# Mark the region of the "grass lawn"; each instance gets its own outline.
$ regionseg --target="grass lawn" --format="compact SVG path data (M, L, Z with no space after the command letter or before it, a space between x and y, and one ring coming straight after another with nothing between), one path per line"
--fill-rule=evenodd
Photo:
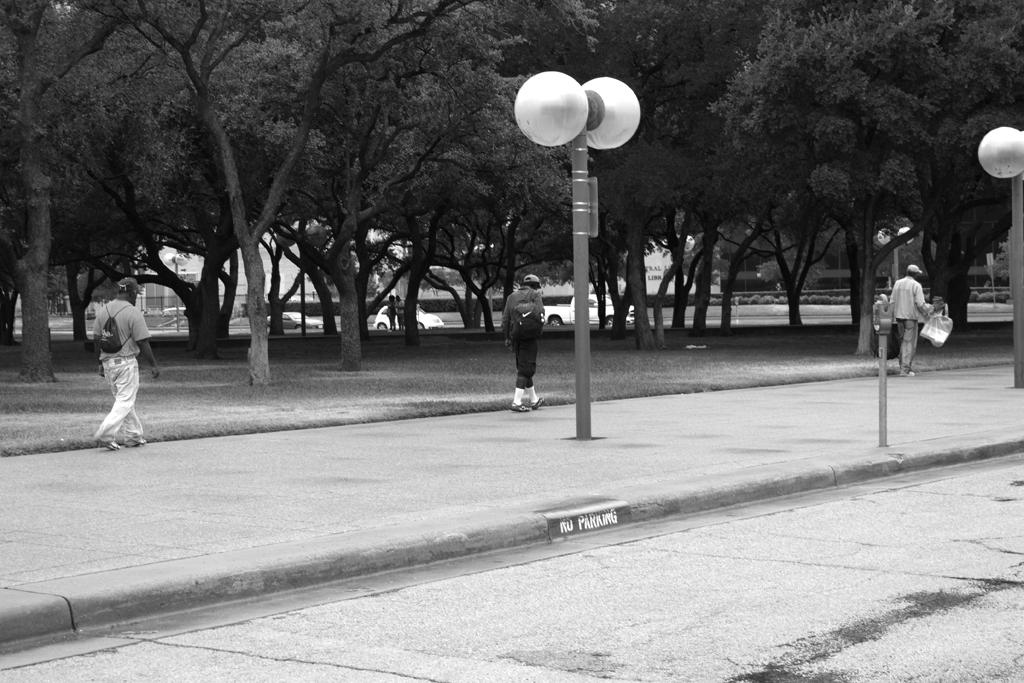
M510 403L514 382L513 356L498 339L481 334L423 335L421 347L406 347L398 337L376 337L364 346L364 369L356 373L338 371L337 340L318 337L271 340L271 386L256 389L247 385L246 347L223 347L220 361L197 361L184 352L183 341L155 346L163 375L153 381L144 366L137 409L151 441L347 424L505 409ZM636 352L632 340L612 341L603 333L592 334L591 380L593 401L877 375L877 359L854 356L855 332L844 328L809 327L805 328L747 328L730 337L691 337L685 332L669 332L666 351ZM21 354L17 347L0 347L0 456L95 447L90 437L113 403L106 381L98 376L93 355L84 351L81 342L55 341L52 348L58 383L25 384L17 380ZM914 369L922 371L1013 363L1011 325L997 324L955 333L941 350L922 342ZM573 403L575 370L572 334L566 330L542 338L536 382L539 393L551 404Z

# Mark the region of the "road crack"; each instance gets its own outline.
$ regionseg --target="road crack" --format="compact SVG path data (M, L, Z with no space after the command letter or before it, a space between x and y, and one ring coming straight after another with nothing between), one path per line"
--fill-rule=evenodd
M447 683L442 679L438 679L411 675L386 669L363 667L326 661L309 660L291 657L277 657L240 650L225 648L184 644L151 639L138 639L138 641L153 644L159 646L240 656L264 661L287 664L296 664L325 667L345 671L386 675L416 681L424 681L428 683Z

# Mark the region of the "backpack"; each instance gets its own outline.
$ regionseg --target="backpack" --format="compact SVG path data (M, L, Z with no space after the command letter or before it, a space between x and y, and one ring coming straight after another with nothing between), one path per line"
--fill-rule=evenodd
M529 298L517 303L511 313L511 335L513 339L524 340L535 339L541 336L544 323L542 314L537 313L534 296Z
M121 338L118 326L116 322L116 313L112 316L108 305L106 309L108 317L102 328L99 343L100 348L103 352L112 354L120 351L124 343ZM119 313L125 309L123 308L117 312Z

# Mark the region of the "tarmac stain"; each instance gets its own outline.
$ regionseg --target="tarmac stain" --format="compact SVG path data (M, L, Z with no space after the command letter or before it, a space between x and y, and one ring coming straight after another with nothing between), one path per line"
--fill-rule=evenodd
M790 651L763 666L760 670L730 678L729 683L784 683L851 680L843 671L804 672L805 668L822 662L844 650L862 643L879 640L893 628L907 622L966 606L992 593L1021 587L1021 582L993 579L983 579L970 582L964 591L939 591L911 593L894 600L899 606L880 615L863 619L824 633L808 636L787 645Z
M555 649L546 649L542 650L519 650L506 653L500 657L531 666L539 667L604 678L613 678L620 667L612 658L611 653L599 652L564 651Z
M1017 480L1010 483L1010 486L1019 487L1024 486L1024 480Z

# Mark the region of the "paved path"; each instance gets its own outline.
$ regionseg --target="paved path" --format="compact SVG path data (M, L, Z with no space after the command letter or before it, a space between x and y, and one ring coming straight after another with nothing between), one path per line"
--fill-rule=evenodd
M1024 390L1014 390L1012 365L888 378L888 447L878 447L878 378L601 402L592 406L594 440L575 440L575 406L549 407L527 414L504 412L152 444L140 449L75 451L0 459L0 650L22 639L68 633L176 610L503 547L547 542L586 512L616 512L590 518L620 524L838 485L900 471L1024 451Z

